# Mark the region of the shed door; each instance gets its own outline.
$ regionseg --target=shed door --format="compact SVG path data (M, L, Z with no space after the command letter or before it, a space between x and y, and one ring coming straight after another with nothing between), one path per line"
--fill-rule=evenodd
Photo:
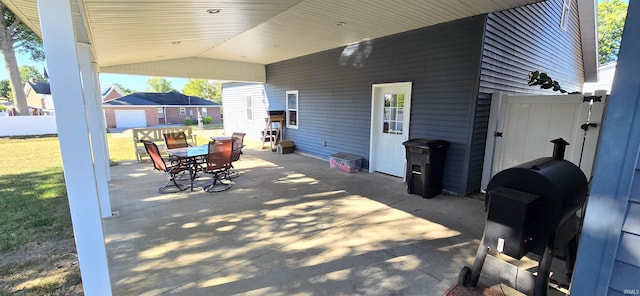
M118 128L126 128L143 127L147 127L146 121L145 110L115 110L116 126Z
M402 143L408 139L409 129L409 120L411 100L411 82L405 82L401 83L377 84L372 86L372 112L370 154L369 161L370 159L369 170L371 172L376 171L399 177L404 177L405 173L405 149Z

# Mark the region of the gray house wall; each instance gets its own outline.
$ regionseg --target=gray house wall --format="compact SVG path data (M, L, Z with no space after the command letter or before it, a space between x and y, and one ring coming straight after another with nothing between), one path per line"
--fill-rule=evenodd
M346 152L364 157L364 167L368 168L371 110L371 84L411 81L413 85L410 138L430 138L448 140L451 144L447 154L443 185L446 190L465 196L480 189L484 151L489 113L491 92L554 94L550 91L526 86L527 76L533 69L547 72L569 90L580 89L584 81L577 7L574 0L566 32L560 28L560 23L563 0L551 0L492 14L473 17L364 42L353 52L349 54L341 48L267 65L267 81L264 88L269 110L283 110L286 90L299 90L299 129L286 129L285 138L294 141L298 151L323 158L337 152ZM232 104L243 102L241 90L228 90L240 99ZM225 85L225 91L234 85ZM231 109L224 101L227 112ZM231 114L224 114L228 121Z
M603 122L591 189L578 254L572 285L571 295L640 295L640 217L640 165L638 161L640 146L640 78L637 74L640 70L640 58L637 54L640 50L640 4L636 1L630 1L617 64L616 75Z
M563 88L569 91L581 91L584 80L583 64L578 12L576 0L572 1L566 32L560 26L563 4L564 0L549 0L488 15L480 79L480 92L489 93L500 91L509 94L530 94L535 93L548 95L551 91L527 86L529 72L537 70L548 73L553 79L558 81Z
M545 95L556 94L551 91L527 86L528 74L532 71L539 70L547 73L560 82L561 86L568 91L581 90L584 81L582 52L580 36L577 4L575 0L572 3L566 31L560 28L560 23L563 0L550 0L488 15L483 45L479 91L481 95L476 103L476 110L471 137L471 150L469 157L467 187L469 191L478 190L481 185L484 151L486 140L491 98L484 95L496 92L503 92L507 94L540 94Z
M367 43L361 43L355 55L343 56L343 47L303 57L267 65L267 81L265 89L270 102L282 102L270 107L284 107L285 91L290 90L299 90L299 129L286 129L285 139L295 141L297 151L325 158L336 152L345 152L365 157L364 166L368 168L370 137L372 84L413 81L410 138L430 138L448 140L451 144L447 153L443 184L445 189L460 194L467 194L467 178L465 174L470 148L470 137L476 100L482 39L485 16L477 16L465 19L373 40ZM326 140L326 148L320 144Z

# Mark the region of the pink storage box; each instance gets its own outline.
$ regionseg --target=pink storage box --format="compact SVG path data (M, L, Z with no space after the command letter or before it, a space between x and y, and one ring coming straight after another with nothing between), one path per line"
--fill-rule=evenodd
M330 164L330 168L338 169L347 173L352 173L361 171L362 167L362 158L360 157L345 153L337 153L329 156Z

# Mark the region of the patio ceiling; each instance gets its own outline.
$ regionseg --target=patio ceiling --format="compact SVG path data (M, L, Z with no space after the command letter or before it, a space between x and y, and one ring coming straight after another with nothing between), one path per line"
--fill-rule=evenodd
M77 37L77 41L92 44L96 62L103 72L115 72L126 73L134 65L143 63L150 72L153 65L160 66L168 60L218 61L230 66L246 64L264 65L354 43L475 15L503 10L533 3L540 0L452 0L448 1L432 0L410 1L366 0L248 0L240 1L162 0L158 1L144 0L127 1L109 0L71 0ZM41 33L36 0L1 0L36 32ZM209 10L220 10L211 14Z

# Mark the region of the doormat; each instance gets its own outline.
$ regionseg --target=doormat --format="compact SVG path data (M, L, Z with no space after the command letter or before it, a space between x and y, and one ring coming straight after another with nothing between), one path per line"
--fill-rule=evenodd
M478 287L472 288L465 287L459 284L455 284L455 285L448 289L442 296L505 296L505 294L500 291L494 289L482 287Z

